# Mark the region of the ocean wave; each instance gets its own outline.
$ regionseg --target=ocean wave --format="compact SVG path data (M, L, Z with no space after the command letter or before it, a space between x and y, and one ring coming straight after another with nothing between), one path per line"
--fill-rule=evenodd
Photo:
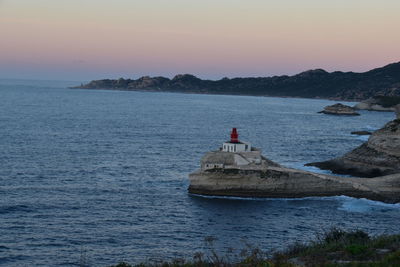
M4 214L16 212L31 212L32 210L31 208L25 205L7 205L5 206L0 206L0 214Z
M209 196L194 194L189 194L196 197L208 199L218 199L231 200L254 201L292 201L336 201L340 203L338 209L343 211L354 212L384 211L388 209L400 209L400 203L394 204L385 203L383 202L370 200L362 198L362 199L345 196L338 196L316 197L288 198L271 198L249 197L220 196Z
M194 194L190 193L189 195L196 197L208 199L216 199L237 200L243 200L250 201L254 200L261 201L297 201L306 200L306 201L313 200L334 200L338 198L341 198L343 196L337 196L317 197L317 196L294 198L283 198L255 197L246 197L226 196L216 196L204 195Z
M390 204L378 201L375 201L362 198L361 199L344 196L341 196L337 199L342 202L341 207L340 205L339 210L341 210L351 212L357 212L362 213L374 211L384 211L390 209L400 209L400 203L394 204Z
M368 135L358 135L357 134L356 139L366 142L367 142L370 136Z

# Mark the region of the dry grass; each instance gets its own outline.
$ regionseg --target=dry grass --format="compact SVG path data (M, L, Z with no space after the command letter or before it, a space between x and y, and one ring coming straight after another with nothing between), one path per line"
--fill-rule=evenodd
M214 248L213 244L215 239L211 237L207 237L205 241L209 250L207 253L195 253L192 260L178 259L169 262L159 263L144 263L135 265L131 265L126 263L120 263L111 267L212 267L284 267L307 266L358 266L373 267L400 266L400 235L384 235L376 237L372 237L360 230L348 231L336 228L331 229L331 230L318 235L314 241L306 244L298 243L292 245L285 250L277 253L270 257L260 249L247 244L243 250L237 255L219 255Z

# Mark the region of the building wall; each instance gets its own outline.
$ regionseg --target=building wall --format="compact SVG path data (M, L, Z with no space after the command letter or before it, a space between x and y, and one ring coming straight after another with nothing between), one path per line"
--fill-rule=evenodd
M227 152L242 152L251 151L251 145L248 143L240 143L236 144L230 143L224 143L223 142L222 151Z
M214 169L219 168L224 168L224 164L218 163L205 163L207 164L203 164L201 167L202 170Z

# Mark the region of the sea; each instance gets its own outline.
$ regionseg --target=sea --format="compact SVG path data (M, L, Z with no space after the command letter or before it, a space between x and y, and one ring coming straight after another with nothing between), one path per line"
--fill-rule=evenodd
M257 247L268 253L284 249L296 242L308 242L333 227L363 230L373 235L399 233L400 205L346 197L314 197L298 199L259 199L204 197L188 194L188 174L199 168L200 159L206 152L218 149L228 138L232 127L238 128L239 138L261 149L266 157L285 166L325 173L329 173L312 167L303 167L306 163L330 159L344 154L366 141L368 136L351 135L352 131L378 129L394 117L394 113L361 111L361 116L351 117L331 116L317 113L325 106L336 103L328 100L172 93L68 89L82 82L14 80L0 80L0 266L108 266L123 261L131 263L156 262L181 258L190 259L197 253L208 253L214 251L221 255L228 255L249 247Z

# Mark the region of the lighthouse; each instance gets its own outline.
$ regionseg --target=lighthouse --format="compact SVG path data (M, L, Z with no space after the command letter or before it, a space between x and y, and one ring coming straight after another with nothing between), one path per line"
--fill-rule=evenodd
M230 140L223 143L221 148L217 151L213 151L209 152L202 158L201 163L201 170L204 171L211 170L238 169L253 168L257 166L261 166L266 162L261 155L261 150L255 147L252 147L250 143L239 140L239 136L237 128L233 128L230 133Z
M235 153L244 152L250 152L251 150L251 144L247 142L239 141L239 135L237 129L238 128L232 128L232 130L230 136L230 141L224 142L222 147L222 151L225 152L231 152Z

